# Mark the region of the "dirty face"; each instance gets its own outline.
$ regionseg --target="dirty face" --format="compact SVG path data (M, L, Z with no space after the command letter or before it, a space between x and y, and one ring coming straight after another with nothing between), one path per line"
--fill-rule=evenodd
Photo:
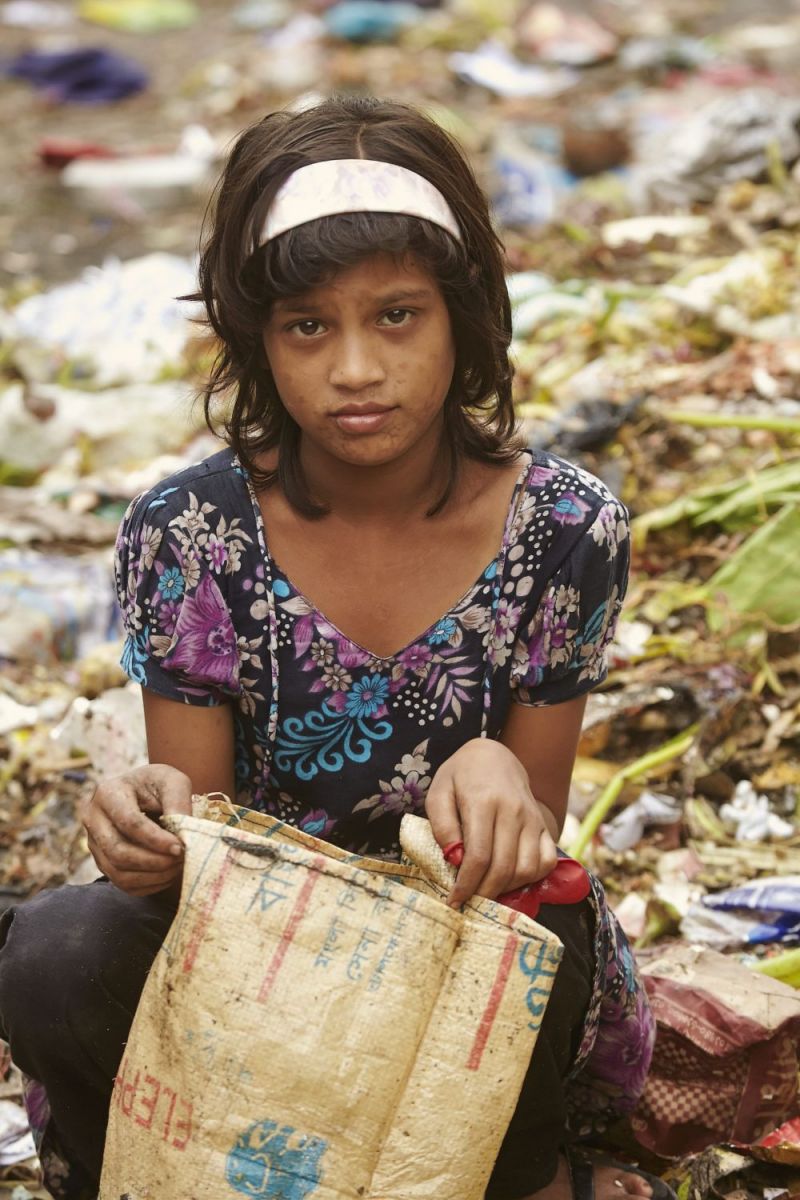
M264 349L282 402L301 430L303 441L312 443L316 450L355 466L379 466L398 460L425 439L439 442L444 403L453 376L455 352L449 313L437 282L411 255L400 261L387 254L377 254L335 275L331 280L303 294L277 301L264 330Z

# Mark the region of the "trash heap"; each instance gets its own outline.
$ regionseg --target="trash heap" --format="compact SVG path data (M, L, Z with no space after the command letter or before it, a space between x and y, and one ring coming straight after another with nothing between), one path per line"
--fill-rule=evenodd
M563 845L598 872L650 978L667 1048L685 1016L731 1035L715 1065L697 1042L698 1113L710 1104L700 1081L742 1069L750 1116L710 1121L693 1140L669 1108L669 1059L634 1127L639 1155L665 1147L692 1196L798 1192L800 1153L796 1075L797 1008L786 1000L800 984L800 275L800 18L795 10L667 0L646 7L614 2L576 10L522 0L189 3L16 0L0 5L8 135L0 189L0 536L0 845L0 898L4 907L46 886L92 877L78 814L98 774L118 772L145 759L138 695L118 669L119 636L109 555L119 519L131 496L215 448L193 397L214 350L190 301L200 221L224 149L238 130L272 108L336 89L383 93L422 104L469 148L506 244L513 307L516 404L528 438L598 473L628 503L633 519L634 569L608 681L589 701ZM701 1018L696 999L716 990L738 1006L738 1026L724 1005ZM670 989L677 979L689 998L683 1008Z

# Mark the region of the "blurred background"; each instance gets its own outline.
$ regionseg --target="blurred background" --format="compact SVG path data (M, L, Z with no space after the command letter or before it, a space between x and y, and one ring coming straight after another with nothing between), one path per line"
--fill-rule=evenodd
M715 948L799 984L800 968L781 951L800 940L800 390L800 3L796 0L606 0L594 4L491 0L241 0L5 0L0 18L0 910L46 886L93 877L76 809L99 773L117 773L145 757L138 690L122 676L111 558L117 524L130 499L166 474L215 450L193 398L214 347L177 296L193 288L201 220L224 153L239 130L278 106L306 104L333 91L373 93L421 104L466 146L491 202L506 248L514 314L517 407L530 441L579 462L602 477L632 509L635 552L630 592L606 688L590 700L564 844L595 866L642 958L672 940ZM0 1097L0 1171L27 1197L20 1164L30 1147ZM786 883L780 899L747 902L729 890L778 876Z

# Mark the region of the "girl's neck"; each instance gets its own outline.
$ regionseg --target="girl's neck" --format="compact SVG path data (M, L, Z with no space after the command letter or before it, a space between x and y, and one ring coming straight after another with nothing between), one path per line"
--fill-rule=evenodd
M423 516L439 498L443 484L441 443L437 432L435 436L423 438L401 457L380 466L358 466L337 459L304 438L300 442L300 462L312 496L334 515L346 521L370 521L394 525Z

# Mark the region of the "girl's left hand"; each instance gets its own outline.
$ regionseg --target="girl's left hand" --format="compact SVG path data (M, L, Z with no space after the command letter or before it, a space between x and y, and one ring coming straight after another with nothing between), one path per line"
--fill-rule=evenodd
M547 807L536 800L531 791L527 772L516 756L501 743L487 739L474 739L464 745L438 769L428 791L425 807L435 837L441 848L456 842L464 843L464 857L447 903L457 909L474 894L493 899L507 892L542 879L556 864L556 819Z

